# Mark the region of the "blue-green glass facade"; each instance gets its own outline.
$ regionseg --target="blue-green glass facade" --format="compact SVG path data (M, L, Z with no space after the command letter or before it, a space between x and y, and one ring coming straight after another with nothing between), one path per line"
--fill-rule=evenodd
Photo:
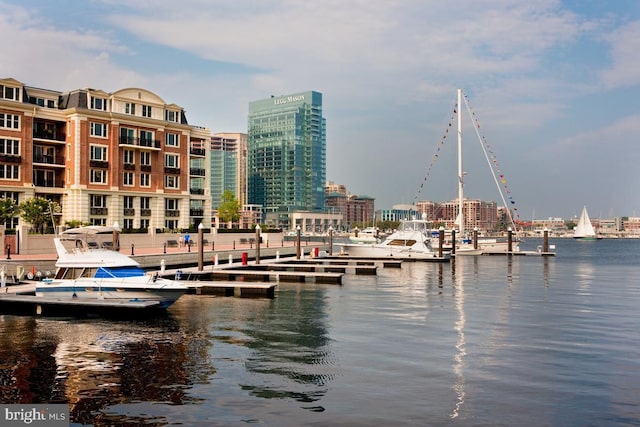
M326 160L326 121L322 113L322 94L314 91L309 91L290 95L274 97L249 103L248 124L248 200L250 204L263 205L265 212L322 211L325 207Z

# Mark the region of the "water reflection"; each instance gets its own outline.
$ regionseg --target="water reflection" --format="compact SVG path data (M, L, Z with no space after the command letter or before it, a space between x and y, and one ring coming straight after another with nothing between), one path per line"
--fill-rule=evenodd
M335 364L326 323L326 297L324 288L305 289L289 287L280 290L269 311L256 313L243 320L241 332L251 339L245 344L253 352L245 363L245 369L261 375L251 377L258 381L254 384L243 384L242 388L255 396L268 399L290 398L300 402L307 403L318 401L327 391L327 384L333 377L330 367ZM308 409L321 412L325 408L309 405Z
M452 419L457 418L459 415L466 396L466 382L464 372L465 366L466 346L465 331L466 317L464 309L465 290L464 283L463 265L458 265L457 261L452 263L452 274L454 297L455 306L457 317L454 328L457 333L457 339L455 347L453 370L455 375L455 381L453 386L456 396L456 403L450 415ZM477 275L477 257L471 257L476 268L475 273Z
M71 421L83 424L119 420L123 416L109 411L111 405L145 401L180 405L199 401L188 393L189 387L204 376L209 377L215 371L206 358L208 343L197 335L185 334L185 326L170 317L148 321L133 321L71 320L5 316L2 323L2 339L5 343L0 350L1 399L2 403L69 403ZM140 421L166 423L162 417L141 416ZM134 415L127 415L129 422L138 418Z

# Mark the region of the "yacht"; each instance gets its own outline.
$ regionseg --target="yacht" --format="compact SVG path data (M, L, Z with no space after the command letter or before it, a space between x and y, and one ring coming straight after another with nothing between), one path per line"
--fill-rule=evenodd
M160 308L167 308L189 289L177 281L160 278L157 274L147 274L135 260L119 252L119 229L115 227L95 226L87 226L64 231L53 239L58 256L56 277L44 279L36 284L36 295L41 297L116 300L139 301L157 301Z
M434 259L439 257L438 252L434 251L431 245L431 233L430 224L424 217L420 219L411 218L413 219L401 221L399 228L388 236L382 241L378 243L352 243L342 244L342 252L354 257L392 257L400 259ZM448 259L451 254L444 254L443 258Z

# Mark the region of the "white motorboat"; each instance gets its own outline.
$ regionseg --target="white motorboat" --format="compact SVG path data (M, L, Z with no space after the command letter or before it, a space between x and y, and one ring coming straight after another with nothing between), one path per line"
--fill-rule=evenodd
M368 227L361 230L356 228L349 236L349 241L352 243L374 243L378 242L378 230L374 227Z
M54 278L45 279L36 285L36 296L46 297L138 301L158 301L160 309L168 307L189 289L177 281L160 278L155 274L147 274L136 261L118 251L119 242L119 230L113 227L95 226L88 226L68 230L55 237L54 241L58 257L56 264L57 270Z
M421 259L428 259L440 257L438 253L432 249L430 237L431 235L430 223L424 219L402 220L398 229L387 237L382 242L376 243L350 243L341 245L342 251L353 257L370 257L374 258L385 257ZM444 259L451 257L449 254L443 254Z

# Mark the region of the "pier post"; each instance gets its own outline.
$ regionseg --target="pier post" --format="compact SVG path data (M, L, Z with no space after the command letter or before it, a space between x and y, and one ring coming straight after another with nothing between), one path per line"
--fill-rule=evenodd
M260 254L261 234L260 236L261 230L259 224L257 224L255 229L256 233L256 237L255 238L256 242L255 259L255 264L260 264Z
M478 250L478 228L476 227L474 227L473 234L473 245L474 249Z
M333 229L330 225L328 232L329 230L329 255L332 256L333 254Z
M549 232L547 228L545 228L543 234L543 253L545 253L549 252L549 244L548 240L549 236Z
M512 241L513 233L511 227L509 227L508 230L508 247L507 251L510 255L512 252Z
M444 236L445 231L443 226L442 225L439 229L439 257L443 257Z
M454 255L455 255L456 251L456 230L454 229L452 229L451 234L452 247L451 254Z
M11 258L11 246L9 245L6 246L7 258L5 259L10 260Z
M131 246L131 254L133 257L134 253L134 243L132 243Z
M296 228L296 259L300 259L301 255L300 246L300 236L301 230L299 224Z
M203 253L204 249L203 238L203 233L204 227L202 223L200 223L197 228L198 228L198 271L202 271L203 269Z

